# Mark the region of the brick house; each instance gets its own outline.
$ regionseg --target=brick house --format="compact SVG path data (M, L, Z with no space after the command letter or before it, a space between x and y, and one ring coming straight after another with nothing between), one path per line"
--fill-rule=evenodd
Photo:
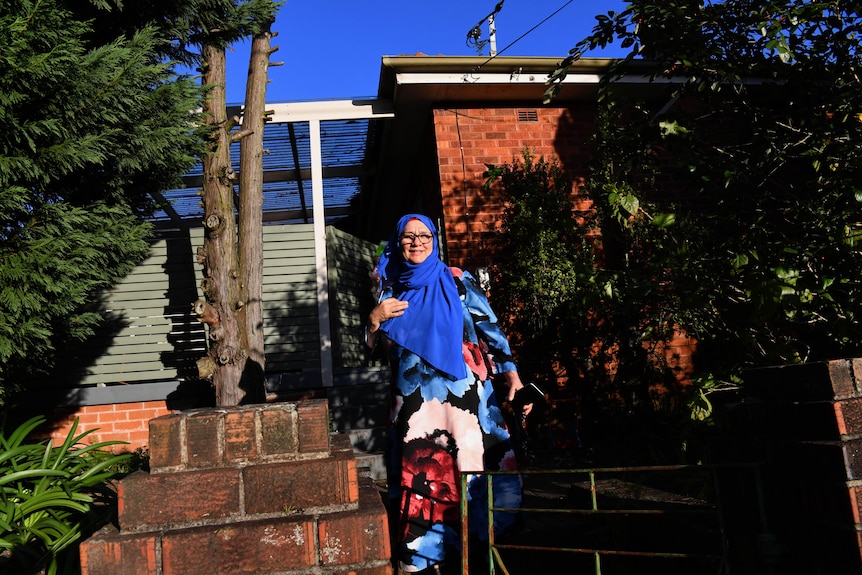
M586 177L586 163L590 158L589 139L594 128L596 91L601 73L610 64L609 60L582 60L573 67L559 96L548 106L542 103L546 77L556 68L557 58L508 58L400 56L383 58L379 97L392 99L395 116L389 126L380 158L376 186L364 194L362 206L363 226L355 231L366 238L387 231L401 214L415 209L437 218L445 235L445 248L450 264L468 269L488 264L494 256L492 234L499 227L503 204L495 190L483 190L487 163L499 165L519 158L526 147L536 156L558 159L574 181L575 195ZM634 74L620 79L620 85L656 93L656 98L663 95L644 78Z
M486 164L502 164L519 157L526 146L537 156L556 157L574 181L574 210L589 207L577 201L584 180L596 110L596 89L607 60L583 60L572 68L557 99L543 106L544 81L559 59L414 56L383 57L376 100L278 104L264 139L271 150L265 169L266 269L272 269L267 293L267 375L270 400L325 396L329 401L331 426L353 432L353 449L374 450L385 418L387 372L358 353L363 316L370 305L367 280L372 250L404 212L420 211L437 220L449 264L471 269L494 262L494 231L500 225L501 197L483 187ZM821 548L857 573L862 555L859 426L862 416L862 366L859 359L793 368L793 377L781 370L755 374L751 401L735 414L735 434L722 440L728 460L767 460L766 482L778 496L766 502L781 549L771 544L774 533L753 533L745 552L777 563L779 554L790 572L816 572ZM31 411L54 414L52 434L63 437L73 417L81 419L81 430L99 428L93 440L123 439L132 449L146 446L149 420L194 406L207 391L186 378L189 366L205 346L205 335L187 308L198 295L193 250L202 236L192 173L188 189L168 192L174 210L162 214L151 260L104 298L118 314L103 342L90 342L90 352L102 359L81 361L84 373L60 374L33 391L26 405ZM647 80L634 71L618 80L623 88L664 100L668 85ZM689 368L693 342L682 338L666 349L683 378ZM798 470L827 469L812 491L812 479ZM134 313L130 302L151 302ZM144 350L150 356L129 362Z
M592 154L590 140L593 135L597 112L596 98L599 80L612 61L591 58L574 63L564 81L562 90L549 105L542 102L548 75L557 67L557 58L469 58L403 56L383 58L379 97L391 98L395 115L389 125L378 170L381 179L372 190L363 194L364 227L354 231L369 239L379 239L380 230L388 230L401 214L418 210L436 219L443 235L445 256L451 265L471 270L499 263L498 240L504 208L499 186L485 187L487 165L499 166L520 159L526 149L534 156L557 160L572 182L573 212L589 211L591 204L583 190ZM672 101L673 79L648 80L640 71L643 63L631 62L629 72L616 80L615 91L664 104ZM678 381L685 382L691 374L694 340L682 333L661 348Z
M514 57L436 57L419 55L383 58L377 99L273 104L274 114L265 134L266 159L264 180L266 339L269 398L328 397L336 429L380 429L385 419L385 368L368 364L360 341L363 319L371 304L367 274L374 245L387 236L398 216L418 210L437 220L449 264L472 270L495 261L494 234L501 224L502 201L496 191L483 189L486 165L510 162L528 148L534 155L558 159L574 183L575 210L589 207L576 195L586 176L598 81L609 60L582 60L571 69L557 98L549 105L542 104L546 76L555 68L558 58ZM51 412L52 436L63 437L76 416L82 431L98 428L93 440L115 439L128 442L131 449L146 446L149 419L205 403L209 385L193 381L193 362L205 350L206 334L189 309L199 295L200 269L194 262L194 250L202 241L197 189L200 174L191 173L186 188L164 193L171 206L156 215L157 235L150 258L116 288L100 296L107 328L80 349L67 351L66 368L32 390L19 414ZM636 70L618 80L621 87L665 99L667 86L644 79ZM668 349L684 376L692 344L684 339ZM371 451L379 444L379 432L356 434L353 443ZM356 406L358 397L371 399L373 406Z
M520 157L525 146L536 156L556 157L573 181L573 210L589 208L577 195L585 180L591 151L589 143L596 116L596 87L607 60L578 61L567 76L560 95L549 105L541 104L545 79L558 60L546 58L459 58L407 56L383 59L379 96L391 99L395 115L384 143L377 186L363 198L364 227L355 232L371 240L388 230L398 216L409 211L422 211L438 220L450 264L470 269L491 264L498 255L494 250L494 232L500 224L503 203L493 188L484 190L486 164L503 164ZM729 532L733 531L730 553L740 566L762 565L762 572L807 573L858 573L862 562L862 461L859 430L862 419L862 360L856 358L747 371L744 396L722 408L729 424L724 433L712 438L714 463L751 462L761 475L756 489L746 483L747 493L721 491ZM634 69L618 80L620 90L630 90L642 98L669 102L669 80L650 82ZM663 349L678 378L685 378L691 371L695 341L680 336ZM746 497L762 488L764 507L759 509ZM755 509L760 513L764 523L752 517Z

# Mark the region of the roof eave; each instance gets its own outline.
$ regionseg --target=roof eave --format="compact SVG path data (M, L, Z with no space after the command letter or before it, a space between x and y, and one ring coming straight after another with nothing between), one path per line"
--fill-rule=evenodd
M556 57L458 57L417 55L413 56L386 56L382 58L378 97L395 103L407 101L455 101L480 100L485 102L526 100L541 103L549 75L558 67L561 59ZM594 99L600 79L618 59L580 59L571 65L563 82L564 90L557 96L557 101ZM649 62L633 61L626 64L626 73L617 80L617 84L639 86L665 82L650 79L646 72Z

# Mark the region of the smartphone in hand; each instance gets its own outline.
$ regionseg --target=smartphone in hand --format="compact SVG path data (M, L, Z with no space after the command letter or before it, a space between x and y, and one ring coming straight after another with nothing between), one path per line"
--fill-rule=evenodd
M514 408L520 410L523 406L531 404L542 404L546 401L544 392L534 383L530 382L516 392L512 403Z

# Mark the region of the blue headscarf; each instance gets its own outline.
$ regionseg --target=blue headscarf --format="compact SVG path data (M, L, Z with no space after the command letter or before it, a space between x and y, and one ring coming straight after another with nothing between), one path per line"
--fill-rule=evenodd
M422 214L407 214L399 220L376 267L384 285L392 285L395 296L400 300L410 302L403 315L384 321L379 329L393 341L418 355L436 369L457 380L465 378L467 373L462 351L463 337L463 313L457 288L449 268L440 260L437 231L432 221ZM432 232L432 253L420 264L412 264L404 260L401 252L400 237L408 222L414 219L421 221Z

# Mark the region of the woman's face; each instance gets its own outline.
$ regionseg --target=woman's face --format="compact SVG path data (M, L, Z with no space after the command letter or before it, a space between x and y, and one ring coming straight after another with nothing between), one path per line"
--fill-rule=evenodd
M414 219L408 222L401 234L400 240L401 251L404 261L414 264L421 264L433 252L433 236L429 228L419 220Z

